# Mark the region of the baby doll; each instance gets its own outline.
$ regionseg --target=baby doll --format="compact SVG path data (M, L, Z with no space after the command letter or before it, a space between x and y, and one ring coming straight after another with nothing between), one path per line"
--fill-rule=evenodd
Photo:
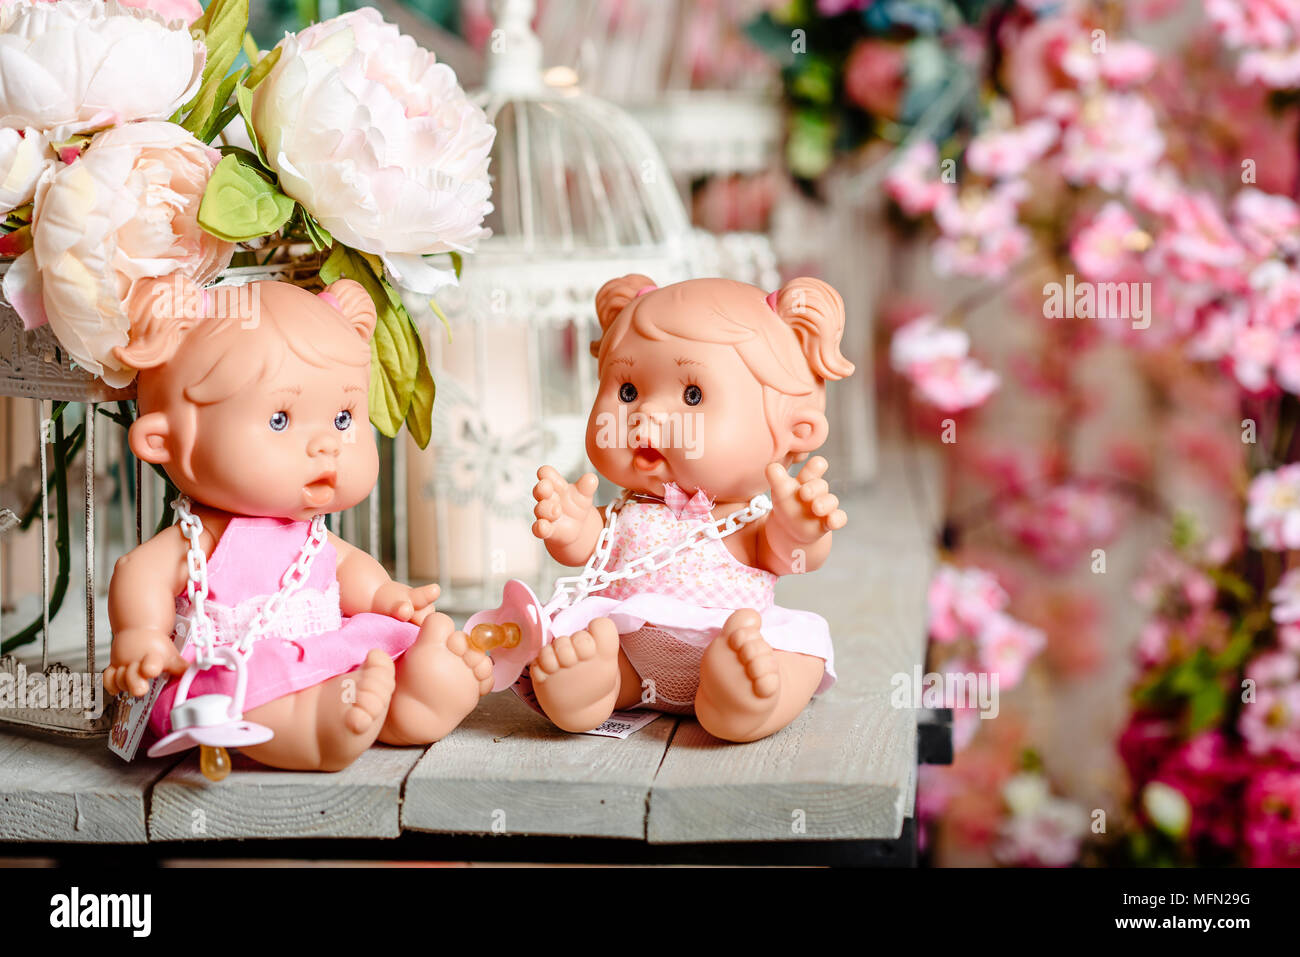
M129 345L114 354L138 371L138 417L128 433L134 455L164 469L202 525L201 548L206 557L207 613L216 646L231 645L258 619L271 595L284 597L268 628L249 646L245 717L273 731L272 740L242 750L263 764L289 769L338 771L377 740L395 745L430 744L450 732L491 688L491 662L433 606L438 586L414 588L394 582L374 558L309 521L361 503L378 479L378 453L368 422L370 346L377 318L371 299L360 284L340 279L318 295L284 282L261 282L222 301L234 307L214 310L212 294L173 278L136 284L127 308L132 321ZM187 542L178 523L123 556L113 571L108 609L114 636L104 687L142 697L159 674L180 675L194 658L194 646L179 654L172 637L178 613L189 615ZM196 673L189 695L232 694L234 673L219 665ZM166 735L177 682L170 681L150 714L150 731ZM315 539L309 573L300 588L286 595L283 576Z
M599 391L589 419L586 450L597 471L626 491L608 510L592 504L598 478L590 472L571 485L549 466L538 470L534 533L561 564L583 565L603 543L609 553L595 565L615 574L616 581L553 613L553 639L528 667L539 707L560 727L576 732L597 727L616 709L642 704L665 712L694 713L709 733L734 742L759 739L783 728L834 681L831 639L824 618L772 604L777 576L817 569L829 554L832 532L847 520L823 477L828 463L814 457L792 478L787 468L822 445L826 437L825 382L850 375L854 367L838 351L844 324L843 302L831 286L812 278L795 279L770 296L750 285L719 279L693 280L658 289L645 276L629 275L602 286L595 301L602 334L592 348L598 359ZM605 532L615 511L613 536Z

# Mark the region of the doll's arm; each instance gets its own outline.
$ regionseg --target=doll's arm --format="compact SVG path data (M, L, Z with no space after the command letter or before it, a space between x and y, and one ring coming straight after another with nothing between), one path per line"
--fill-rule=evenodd
M172 635L176 618L175 598L185 587L187 581L186 544L178 526L174 525L127 553L116 562L110 584L108 608L113 635L109 665L104 672L105 690L112 695L124 690L137 697L146 694L151 680L165 671L174 675L182 674L188 665L177 651ZM210 539L204 546L211 548L213 543Z
M593 505L593 497L599 482L594 473L586 473L575 483L569 483L551 466L543 466L538 471L538 481L532 492L537 503L533 512L537 520L532 527L533 534L544 542L548 552L556 561L569 566L580 566L586 563L594 551L604 524L604 510Z
M819 456L809 460L794 478L778 463L769 464L766 475L772 490L773 508L758 531L758 565L777 575L782 575L812 571L821 566L829 555L833 531L843 527L847 518L823 477L828 465L825 459Z
M433 610L440 589L436 584L414 587L393 581L384 568L375 558L331 533L330 539L338 554L336 572L340 587L340 602L342 614L348 617L362 613L374 613L420 624Z

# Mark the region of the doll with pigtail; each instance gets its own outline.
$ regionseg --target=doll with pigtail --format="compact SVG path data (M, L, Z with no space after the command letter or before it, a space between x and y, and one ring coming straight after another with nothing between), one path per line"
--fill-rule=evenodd
M835 680L828 623L812 612L782 608L773 601L778 576L818 569L830 552L832 533L847 521L826 481L827 460L810 456L827 438L825 383L851 375L853 367L838 349L844 326L843 300L827 283L802 277L769 294L748 284L718 279L691 280L659 289L645 276L628 275L602 286L595 301L602 334L593 346L601 384L588 422L587 453L597 472L624 490L616 504L600 509L593 501L598 482L593 472L570 484L553 467L539 469L533 531L559 563L586 567L573 601L559 594L548 608L551 636L529 666L527 679L539 707L561 728L579 732L597 727L615 710L640 706L697 716L704 728L719 738L738 742L759 739L782 729Z
M131 323L129 344L114 351L117 360L138 371L138 417L129 430L129 446L140 460L163 469L181 494L176 504L180 520L118 560L110 584L109 611L114 636L104 687L136 697L158 695L147 720L155 739L204 744L199 702L240 700L244 714L230 719L235 732L258 734L241 750L263 764L281 768L333 771L348 765L376 740L395 745L429 744L451 732L491 686L491 662L434 607L438 586L410 587L392 580L377 560L327 531L323 516L355 506L369 495L378 477L378 452L368 421L370 344L377 317L369 295L358 283L340 279L317 295L285 282L255 282L241 295L219 299L181 278L137 281L126 306ZM175 706L179 684L186 688L186 710ZM188 622L188 641L178 642L178 621ZM194 726L173 727L181 716Z

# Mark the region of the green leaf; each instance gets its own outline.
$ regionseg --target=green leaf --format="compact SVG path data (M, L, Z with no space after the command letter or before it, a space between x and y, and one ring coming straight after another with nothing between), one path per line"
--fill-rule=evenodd
M221 112L230 94L230 87L226 87L225 98L220 95L228 74L239 52L248 23L249 0L212 0L203 15L191 26L192 36L203 41L207 49L207 56L198 93L186 107L187 114L181 126L197 136L204 129L212 125L213 115Z
M412 394L410 407L405 422L407 428L419 448L423 449L427 447L431 438L431 422L433 405L436 393L436 387L422 343L417 332L417 342L419 349L417 375Z
M222 158L213 171L199 208L198 221L201 227L209 233L229 242L240 242L268 235L282 227L292 214L296 204L254 169L244 164L233 154Z
M254 90L273 68L280 58L283 49L278 45L258 60L250 73L246 83L249 90Z
M1190 707L1188 719L1188 729L1190 733L1195 733L1218 724L1226 708L1226 695L1222 687L1216 683L1211 682L1203 685L1190 699Z
M423 350L416 329L400 298L383 277L382 266L378 259L337 243L320 270L320 277L327 285L343 277L359 282L368 292L376 307L377 323L371 342L371 374L369 399L371 421L385 436L394 437L410 414L422 364Z
M333 246L333 239L329 232L315 220L314 216L302 209L302 219L304 230L317 251L329 249Z
M256 156L261 165L269 170L270 166L258 139L252 120L252 100L253 96L246 80L236 86L234 92L238 109L245 123L246 131Z
M195 136L204 142L209 144L225 127L239 111L238 105L230 102L231 95L237 87L246 70L242 69L228 75L222 82L216 94L216 101L218 108Z
M434 298L431 298L427 301L429 306L442 323L447 332L448 342L452 342L452 330L448 319L442 309Z
M463 267L463 256L458 252L452 250L449 254L451 259L455 275L458 280L461 278Z

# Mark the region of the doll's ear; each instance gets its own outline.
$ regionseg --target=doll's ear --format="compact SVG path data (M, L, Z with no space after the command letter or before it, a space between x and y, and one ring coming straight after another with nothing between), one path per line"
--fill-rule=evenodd
M627 305L639 296L657 288L652 280L641 274L629 274L605 283L596 294L595 303L597 316L603 335L619 316ZM600 341L598 337L591 345L592 354L597 356Z
M769 298L769 303L778 316L790 324L797 337L810 369L823 380L836 380L853 374L854 366L840 351L840 342L845 328L845 310L843 300L834 288L819 279L808 277L794 278Z
M828 420L822 410L812 405L799 404L791 409L789 427L791 436L789 450L799 460L821 447L828 438L829 428Z
M161 412L152 412L141 416L132 424L128 432L128 444L135 456L142 461L154 465L166 465L170 460L170 454L167 447L170 434L170 425L165 414Z
M138 280L133 283L122 305L130 322L129 344L114 348L111 353L119 362L138 370L151 369L166 363L174 356L185 336L206 315L206 300L203 288L178 272L170 276Z
M374 302L361 284L349 279L340 279L329 285L319 296L345 317L362 338L368 342L372 336L376 326L377 318Z

